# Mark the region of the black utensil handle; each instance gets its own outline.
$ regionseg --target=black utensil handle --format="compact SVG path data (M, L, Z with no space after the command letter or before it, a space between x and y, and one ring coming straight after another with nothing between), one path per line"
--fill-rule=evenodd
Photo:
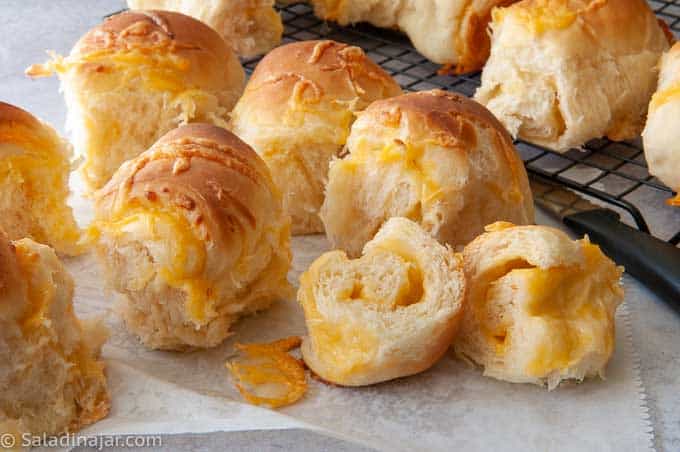
M579 234L588 234L593 243L600 245L604 252L617 263L624 266L626 271L638 279L680 313L680 249L668 243L626 225L619 220L618 214L608 209L596 209L566 216L563 222Z

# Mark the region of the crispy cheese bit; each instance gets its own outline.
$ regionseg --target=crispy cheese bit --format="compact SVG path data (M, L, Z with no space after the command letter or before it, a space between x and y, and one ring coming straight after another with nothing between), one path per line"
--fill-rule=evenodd
M235 348L241 352L239 357L225 364L236 381L235 386L247 401L256 405L266 405L272 408L276 408L292 404L299 400L306 393L307 385L304 366L301 361L287 353L301 345L301 337L293 336L266 344L235 344Z

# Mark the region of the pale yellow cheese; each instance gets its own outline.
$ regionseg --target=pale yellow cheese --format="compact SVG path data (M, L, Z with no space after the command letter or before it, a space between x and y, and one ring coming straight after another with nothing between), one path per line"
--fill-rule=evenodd
M535 0L516 5L508 8L494 8L492 12L493 22L498 23L502 22L509 14L514 14L516 18L524 24L535 35L540 35L550 30L559 30L567 28L575 22L579 12L571 9L568 4L567 0Z
M606 258L597 246L586 242L583 246L585 261L584 265L545 268L515 268L508 273L516 287L524 287L515 303L521 307L521 315L538 318L544 323L548 331L544 337L536 337L532 339L536 344L526 369L528 376L544 377L555 370L565 370L570 367L577 365L589 350L594 339L590 334L604 335L607 354L613 346L613 340L610 336L607 306L599 301L605 298L603 292L615 290L610 281L618 281L618 274L603 274L603 268L611 268L612 273L620 271L614 266L604 266ZM497 354L503 355L511 342L512 329L507 325L500 324L486 332L489 342L495 344ZM489 290L488 296L493 297L495 291Z
M158 276L171 287L182 290L186 293L186 307L189 317L198 324L202 324L208 320L216 296L214 284L205 278L206 253L205 243L196 236L186 217L180 213L165 209L146 206L142 208L119 209L120 214L108 220L96 220L90 228L90 234L95 240L102 235L121 236L132 226L141 225L144 230L149 232L151 240L163 243L170 248L168 254L171 260L169 262L157 263Z
M146 89L171 92L176 94L188 88L185 78L191 63L186 59L173 54L165 45L160 47L138 48L127 50L108 49L92 52L88 54L64 57L54 54L51 60L44 64L31 66L27 71L28 75L36 77L50 76L54 73L65 74L73 70L79 70L90 68L100 75L98 82L103 83L108 82L112 87L121 83L127 83L133 79L139 79Z
M0 125L0 183L14 184L18 186L30 204L25 206L13 206L26 210L36 219L28 232L33 239L41 243L49 244L61 251L77 254L81 249L77 244L80 234L67 203L70 168L69 156L60 148L65 145L45 132L38 131L21 123L9 121Z
M662 90L656 92L653 96L650 105L650 112L657 109L668 102L672 100L680 97L680 81L674 83L670 86Z
M341 381L347 376L361 371L370 363L377 352L378 339L373 332L361 327L357 322L351 319L341 319L337 322L332 322L328 320L319 312L313 291L314 283L318 278L317 272L320 266L314 266L300 277L301 304L304 310L308 331L308 337L312 341L314 350L328 364L327 368L333 372L332 380Z
M440 198L443 190L434 175L434 165L426 159L426 145L416 145L398 140L392 140L377 150L364 139L359 139L355 148L349 156L338 162L340 168L351 173L355 173L361 167L369 168L393 165L399 165L402 169L404 174L411 178L417 184L420 194L421 202L425 203L432 202Z

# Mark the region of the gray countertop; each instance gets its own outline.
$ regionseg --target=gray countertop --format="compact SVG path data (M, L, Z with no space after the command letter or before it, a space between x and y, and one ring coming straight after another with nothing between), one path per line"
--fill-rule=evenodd
M125 3L120 0L0 0L0 100L20 106L49 122L62 131L66 112L55 78L33 82L23 75L23 70L31 64L45 61L47 48L66 54L83 33L101 21L102 16L123 8ZM640 295L631 298L638 301L631 306L634 343L639 356L643 381L648 397L648 403L655 431L656 445L659 451L680 451L680 316L665 305L646 289L630 277L626 276L627 291L636 291ZM247 450L255 447L259 450L357 450L357 446L310 432L292 430L284 431L225 433L168 436L164 438L164 450L188 451L193 450Z

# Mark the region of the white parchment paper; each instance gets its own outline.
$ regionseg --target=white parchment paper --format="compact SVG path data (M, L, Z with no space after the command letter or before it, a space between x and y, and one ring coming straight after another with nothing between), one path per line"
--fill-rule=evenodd
M337 388L309 379L309 390L302 402L276 411L245 404L235 389L223 363L234 355L233 342L261 342L305 333L303 314L295 300L282 301L269 310L241 321L234 330L235 334L222 345L210 350L179 353L148 351L130 335L112 310L114 295L105 290L93 256L85 256L65 261L77 284L75 304L80 315L104 315L113 334L102 352L107 362L112 404L111 416L85 430L85 434L152 434L298 428L310 428L382 450L541 451L652 451L653 435L631 336L631 329L625 304L618 310L616 351L608 367L606 381L592 379L580 384L564 384L552 392L538 386L510 384L483 377L479 371L447 355L430 370L419 375L364 388ZM328 245L323 235L293 238L294 265L288 278L296 285L300 274ZM75 207L80 220L86 221L88 210L83 200ZM539 215L539 223L551 222Z

